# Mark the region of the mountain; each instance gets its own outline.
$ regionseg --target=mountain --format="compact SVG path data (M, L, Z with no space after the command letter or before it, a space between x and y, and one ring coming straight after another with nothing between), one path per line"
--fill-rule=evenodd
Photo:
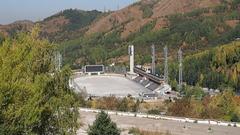
M65 10L57 14L47 18L40 22L39 22L42 26L43 33L41 34L51 40L55 39L54 40L57 42L59 42L65 40L73 39L77 37L82 36L87 30L87 26L90 24L103 14L102 12L96 10L90 11L85 11L74 9L67 9L69 10Z
M88 28L84 28L91 23L97 18L102 15L102 12L94 10L92 11L85 11L74 9L69 9L60 12L43 20L38 22L24 21L18 21L8 25L0 25L0 33L4 33L2 34L6 36L11 36L18 32L23 31L23 32L30 31L35 24L40 24L42 30L41 35L46 38L47 38L52 41L59 42L66 40L72 39L76 37L81 36L87 29Z
M151 63L150 45L155 44L158 53L157 56L157 65L162 61L162 50L165 45L169 46L170 59L176 59L177 55L177 51L180 47L184 50L184 54L187 55L195 53L233 41L240 36L240 0L155 0L143 0L139 2L122 9L108 14L101 17L96 21L87 26L87 30L85 35L62 43L60 47L65 57L64 62L71 65L80 66L86 64L98 64L103 63L107 64L112 63L123 64L127 64L128 59L127 52L127 48L129 44L135 45L136 51L136 64Z
M134 4L115 12L105 13L100 12L95 10L91 11L85 11L74 9L70 9L62 11L54 15L47 18L42 21L35 22L41 24L43 33L41 34L45 37L47 37L51 40L53 39L58 42L64 40L73 39L86 33L88 35L101 32L108 32L117 29L122 29L121 37L124 38L128 37L132 33L138 31L141 27L150 22L154 20L157 21L154 29L157 30L167 26L168 23L166 17L168 15L179 13L184 13L189 12L195 9L215 6L220 3L221 0L177 0L179 1L171 0L143 0L139 2ZM8 25L0 25L0 31L6 35L12 35L19 31L29 31L35 23L28 21L18 21ZM96 17L98 20L96 21Z
M98 32L105 32L110 31L114 29L122 29L121 36L123 38L125 38L131 34L131 33L136 32L143 26L148 23L155 20L156 22L154 29L157 30L163 27L166 27L168 23L167 24L166 16L174 14L186 13L194 10L195 9L211 7L215 6L220 4L220 0L143 0L140 2L132 5L108 15L109 16L104 16L96 22L92 24L87 32L89 34L95 33Z
M142 0L120 10L111 12L104 13L97 11L86 11L71 9L60 12L37 23L41 24L42 30L41 35L47 38L51 41L59 43L59 48L63 55L65 64L69 64L73 67L78 67L87 64L98 64L102 63L107 64L111 63L122 64L127 64L128 59L127 52L127 48L129 44L134 44L136 49L136 64L143 64L151 62L150 45L155 44L157 51L157 65L161 62L163 46L168 45L170 60L176 59L176 55L178 48L182 48L185 55L193 54L217 46L231 42L240 36L240 0ZM7 34L12 35L17 31L28 31L35 23L24 24L18 23L0 26L0 32Z
M184 82L191 85L199 85L203 87L222 89L228 87L239 90L240 75L240 49L239 42L233 42L240 39L240 0L142 0L120 10L111 12L104 13L97 11L85 11L73 9L66 10L38 22L22 21L7 25L0 25L0 45L6 35L12 36L19 31L29 31L37 22L42 28L41 36L47 38L51 41L58 43L58 48L63 56L63 64L69 64L73 69L88 64L102 64L107 65L111 64L128 66L128 45L133 44L135 47L135 64L140 64L142 65L151 63L151 52L150 45L155 44L157 55L156 59L157 73L162 75L163 67L163 47L168 45L169 55L169 76L171 85L177 84L178 72L177 52L180 47L183 51L184 57Z

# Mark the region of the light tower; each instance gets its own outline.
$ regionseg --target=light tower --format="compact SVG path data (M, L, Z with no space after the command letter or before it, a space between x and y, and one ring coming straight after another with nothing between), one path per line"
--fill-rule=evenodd
M58 51L56 52L55 53L55 69L58 71L60 71L62 64L62 56L60 52Z
M179 90L181 91L182 90L183 76L182 71L183 73L183 69L182 65L183 67L182 62L183 58L182 57L182 52L181 47L178 52L179 68Z
M152 51L152 68L151 66L152 70L152 74L156 75L155 74L155 68L156 68L155 64L156 58L155 50L155 46L154 43L151 47Z
M164 66L165 64L164 69L164 80L167 85L168 83L168 49L166 45L164 48L164 54L165 60L164 64L165 62Z
M134 74L134 46L132 45L131 44L128 48L128 52L130 59L130 72L128 73L133 74Z

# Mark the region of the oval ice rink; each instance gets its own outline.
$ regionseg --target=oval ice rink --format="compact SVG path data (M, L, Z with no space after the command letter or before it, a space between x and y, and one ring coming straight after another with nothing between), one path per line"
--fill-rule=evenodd
M139 96L139 93L146 92L150 91L149 90L141 85L138 84L128 79L123 76L111 76L101 75L97 76L84 76L73 79L80 88L86 88L88 94L95 96L107 96L111 95L120 96L126 96L129 94L136 97Z

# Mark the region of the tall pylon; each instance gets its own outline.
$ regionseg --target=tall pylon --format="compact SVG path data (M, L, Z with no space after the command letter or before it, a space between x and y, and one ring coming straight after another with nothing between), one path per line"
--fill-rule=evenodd
M164 64L165 62L164 66L165 64L164 69L164 80L167 85L168 83L168 49L166 45L164 48L164 57L165 61Z
M182 63L183 59L183 55L182 57L183 54L182 49L181 51L181 47L178 52L179 67L179 90L181 91L182 90L183 78L183 65Z
M62 56L60 52L58 51L56 52L55 53L55 68L57 71L61 71L60 70L62 66Z
M134 47L135 46L131 45L128 47L128 51L130 62L130 72L128 73L133 74L134 74Z
M156 75L155 74L155 73L156 65L155 67L156 63L155 64L156 60L156 56L155 51L155 47L154 43L151 47L152 51L152 67L151 65L152 70L152 74Z

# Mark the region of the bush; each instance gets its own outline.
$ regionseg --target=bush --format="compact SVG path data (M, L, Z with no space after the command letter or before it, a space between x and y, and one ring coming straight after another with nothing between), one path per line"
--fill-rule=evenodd
M147 6L142 8L143 14L143 18L148 18L152 16L153 12L151 8L152 7Z
M149 110L148 113L148 114L152 114L159 115L160 114L160 110L156 109L151 109L153 110Z

